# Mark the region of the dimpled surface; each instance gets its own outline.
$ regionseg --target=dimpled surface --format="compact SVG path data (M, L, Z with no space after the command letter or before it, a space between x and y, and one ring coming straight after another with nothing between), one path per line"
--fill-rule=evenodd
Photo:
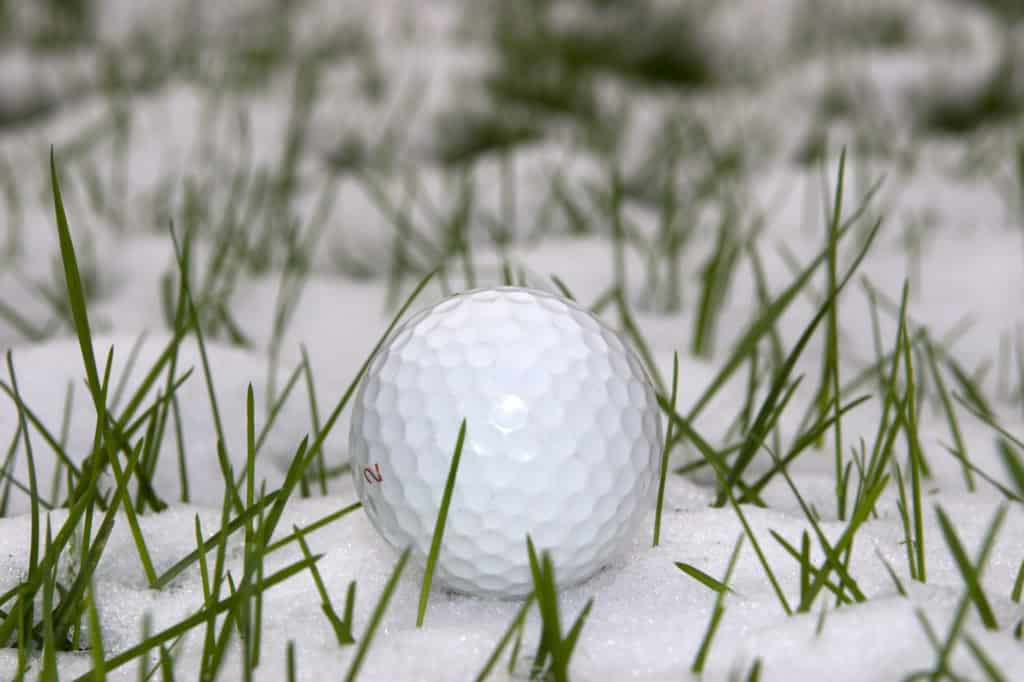
M607 564L650 507L657 476L662 442L657 401L639 359L607 325L569 300L537 290L503 286L457 294L414 316L391 336L375 358L357 396L352 417L350 444L355 485L373 524L396 549L410 546L422 562L428 553L461 421L467 419L467 431L435 575L447 587L472 594L511 597L526 595L532 588L525 538L529 533L539 551L549 549L561 587L580 582Z

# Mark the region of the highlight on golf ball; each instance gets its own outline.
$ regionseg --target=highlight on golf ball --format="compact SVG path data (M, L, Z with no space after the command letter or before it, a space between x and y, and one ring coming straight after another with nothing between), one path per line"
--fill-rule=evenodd
M570 300L538 290L515 287L477 289L452 296L414 316L390 336L372 362L357 395L352 416L350 447L355 485L370 520L387 541L400 550L410 546L421 562L428 554L462 419L466 419L466 431L434 578L452 590L485 596L514 597L527 595L533 587L526 544L528 534L539 552L549 550L561 587L584 581L613 560L653 504L662 444L659 409L653 389L637 354L605 323Z

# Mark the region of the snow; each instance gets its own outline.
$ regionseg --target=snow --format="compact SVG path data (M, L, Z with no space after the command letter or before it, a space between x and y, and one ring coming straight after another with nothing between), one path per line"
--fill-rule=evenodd
M995 61L1000 26L966 2L870 3L908 18L909 45L853 48L832 61L811 57L792 37L804 4L796 0L722 2L709 19L712 58L729 76L718 92L675 94L612 83L609 90L637 108L620 132L627 172L662 143L666 124L683 114L705 123L717 145L743 147L743 178L735 190L763 213L762 252L769 290L777 296L795 275L776 247L786 245L804 264L824 246L822 169L797 164L795 150L820 117L817 108L838 68L857 105L832 126L834 142L857 139L868 119L890 137L868 155L851 148L846 215L878 176L887 178L870 212L886 219L876 245L841 300L842 376L848 379L875 359L871 312L861 275L893 302L911 278L909 318L939 340L965 317L972 323L948 348L968 372L978 372L1001 425L1024 434L1024 415L999 376L1016 375L999 360L1004 339L1020 338L1024 276L1019 187L1002 183L1005 166L985 166L970 176L963 168L982 144L1006 151L1018 132L1012 124L964 138L930 137L914 127L921 98L967 95ZM210 338L206 343L229 457L237 472L245 465L245 391L253 385L258 428L265 423L271 398L308 350L321 422L341 397L394 314L387 277L393 264L395 219L355 174L328 175L329 152L350 133L372 143L395 111L416 105L406 136L372 171L389 202L406 210L438 249L443 219L458 207L460 175L435 159L437 118L476 97L491 60L483 42L463 38L469 21L455 1L424 5L394 0L373 11L360 3L313 3L293 29L310 43L339 24L360 25L370 38L372 59L390 84L379 101L360 90L363 66L347 61L325 67L298 173L303 189L293 209L306 218L316 211L319 188L332 181L339 187L315 261L280 342L277 376L270 376L280 270L242 273L229 301L249 348ZM935 517L939 505L948 515L973 559L1003 498L986 482L966 492L960 464L942 449L953 439L939 404L921 408L918 429L933 475L925 483L926 584L910 580L894 482L855 540L849 569L869 601L786 616L748 537L743 544L702 680L741 680L759 659L762 681L889 680L929 668L937 656L921 615L943 640L964 594L963 580ZM203 189L212 216L230 200L224 169L247 157L253 173L273 171L282 156L296 73L286 68L259 91L232 94L223 107L198 82L178 78L132 97L120 220L92 205L81 177L87 159L108 179L118 154L110 140L72 158L60 169L72 228L83 264L95 261L99 294L89 307L98 359L114 348L111 386L125 380L121 406L169 341L160 298L161 281L176 268L164 217L178 213L189 181ZM674 567L682 561L720 579L743 529L734 509L713 507L714 481L707 470L668 481L660 547L649 546L654 513L623 557L590 581L560 593L563 626L594 598L571 668L575 680L687 680L718 596ZM82 90L39 120L0 132L0 159L15 168L23 216L16 259L0 268L0 299L55 335L32 343L0 316L0 349L10 349L23 401L55 434L60 431L68 390L74 395L63 450L78 464L90 450L95 426L77 342L32 284L61 281L51 274L57 249L45 163L48 144L62 154L109 113L90 55L42 60L16 47L0 55L0 109L62 94L70 82ZM506 159L488 155L474 167L470 235L478 284L499 283L505 259L533 285L553 290L553 273L585 304L596 300L611 284L613 255L608 228L591 188L605 186L610 168L558 125L544 139L520 146L508 157L515 187L511 212L501 185ZM363 666L360 680L462 680L476 675L520 606L517 602L477 599L433 589L424 628L414 627L422 567L407 567ZM751 264L743 258L723 311L715 353L704 359L689 355L703 265L712 249L720 204L694 207L694 235L684 256L681 310L664 313L646 293L649 254L631 248L625 256L629 303L663 377L670 377L673 352L680 351L679 412L693 406L716 375L731 345L760 310ZM139 517L158 574L194 549L197 518L207 535L219 526L224 485L202 360L194 336L183 341L176 375L193 370L178 392L190 498L183 503L175 458L162 456L152 477L169 509ZM149 589L125 517L118 517L93 583L107 655L194 613L204 601L195 564L161 590ZM285 647L295 642L299 680L317 680L348 668L355 647L338 648L309 573L304 571L265 593L260 680L285 680ZM358 510L307 536L328 593L339 610L350 581L358 581L353 633L359 638L398 558ZM1024 650L1012 634L1024 611L1010 596L1024 547L1024 506L1011 503L981 579L1000 629L988 630L970 605L963 631L1009 679L1024 679ZM799 602L799 565L769 534L774 531L795 545L811 526L784 480L774 480L762 493L768 509L744 505L744 513L791 606ZM257 458L257 478L275 489L313 420L304 379L288 397ZM836 518L832 454L828 448L797 460L792 478L833 543L847 526ZM28 499L15 489L0 528L0 595L24 580L29 562ZM109 2L101 3L101 40L119 45L136 31L157 29L188 4ZM330 482L327 496L293 499L277 527L281 537L357 500L345 475ZM744 369L704 409L694 426L719 445L746 395ZM958 407L962 436L974 464L1008 484L992 429ZM825 342L819 331L796 368L807 375L780 427L791 438L804 407L812 403ZM874 440L881 405L876 394L842 421L847 445ZM577 238L551 197L556 179L599 229ZM783 342L791 348L820 302L803 294L779 322ZM61 498L51 490L55 454L33 430L37 475L45 500ZM197 629L174 648L180 680L194 674L204 644ZM658 208L630 199L624 209L630 225L646 236L656 231ZM323 444L328 466L346 461L347 410ZM231 30L245 8L227 2L203 23L213 37ZM0 400L0 453L14 439L18 414L11 400ZM985 675L962 641L952 653L952 667L970 680ZM90 653L58 653L62 680L90 670ZM514 242L500 250L488 237L496 217L510 215ZM294 542L267 558L267 574L303 558ZM840 23L875 12L856 2L830 0ZM541 630L535 608L527 619L522 655L533 652ZM12 679L19 663L15 649L0 649L0 679ZM241 536L228 542L227 569L242 571ZM881 313L885 349L896 339L895 314ZM415 305L419 309L445 294L436 278ZM0 246L16 233L0 201ZM840 247L840 269L853 259L856 237ZM239 675L238 650L222 668L226 680ZM466 286L458 266L446 273L451 290ZM196 256L201 273L212 247L200 238ZM22 453L10 473L21 482L28 478ZM131 664L110 674L112 680L137 679ZM915 228L921 255L908 254L906 241ZM701 177L701 161L687 161L686 178ZM830 183L838 170L834 152L823 169ZM239 147L241 117L248 121L248 148ZM67 511L53 508L46 515L57 529ZM492 679L506 679L507 650ZM909 594L901 595L885 565L889 564ZM811 279L814 292L824 292L824 275ZM681 448L673 466L695 456ZM170 428L163 448L177 448ZM88 239L95 257L81 257Z

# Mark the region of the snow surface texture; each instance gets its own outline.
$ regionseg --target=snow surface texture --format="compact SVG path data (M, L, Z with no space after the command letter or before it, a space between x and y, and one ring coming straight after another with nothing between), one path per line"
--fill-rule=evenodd
M909 320L937 340L983 385L1001 424L1017 435L1024 431L1012 341L1024 322L1021 213L1024 202L1009 152L1019 131L1000 123L963 137L927 128L938 106L972 100L1000 67L1000 44L1019 51L1023 32L966 2L736 1L718 3L700 28L714 88L682 92L600 73L592 84L617 136L617 167L639 187L623 208L628 230L654 244L660 207L643 201L643 168L686 119L708 142L682 166L679 199L695 228L679 265L684 278L678 302L664 286L666 264L631 246L623 258L626 292L661 377L671 377L673 351L680 351L679 410L684 415L716 375L732 343L762 308L754 267L741 257L718 323L716 351L707 357L689 353L704 269L729 202L712 203L700 187L735 149L741 153L724 189L760 228L764 279L777 296L797 272L786 253L805 263L823 247L825 202L837 170L838 142L851 143L846 206L854 205L878 176L886 178L869 211L886 222L860 272L885 301L898 304L904 279L911 281ZM443 123L454 110L493 107L486 86L498 59L479 29L480 13L457 2L394 2L311 2L290 24L294 44L313 44L325 36L358 35L347 57L325 64L294 168L294 220L327 225L282 332L277 323L282 254L239 275L227 299L246 346L222 331L208 348L229 454L236 468L243 462L245 391L253 384L259 425L307 348L321 421L346 389L413 282L395 295L387 278L400 255L426 269L434 265L430 248L395 249L399 214L438 241L467 195L474 197L467 221L477 284L500 283L504 258L533 285L553 290L552 272L585 304L597 300L612 282L615 254L600 207L610 168L570 118L556 115L510 153L483 155L466 175L440 163ZM193 209L212 223L259 209L255 189L240 209L231 169L244 165L252 184L287 159L294 93L303 86L297 69L280 68L261 87L210 96L211 83L190 72L117 97L102 91L103 51L89 48L38 58L19 45L0 51L0 115L13 119L41 110L43 115L1 130L0 296L46 339L31 343L9 316L0 316L0 347L10 348L24 400L41 422L59 433L70 386L72 401L64 449L76 463L90 450L94 426L77 343L38 285L60 292L45 150L55 146L81 267L95 288L90 307L98 358L114 347L112 382L128 394L168 341L160 287L177 270L166 224ZM744 542L702 680L742 679L758 659L763 681L890 680L933 666L937 653L919 613L942 641L964 594L963 580L936 521L935 506L942 505L972 558L1004 497L984 481L967 493L941 405L924 404L917 424L930 465L924 519L927 583L910 580L896 488L891 482L854 543L849 568L867 602L787 618L749 541ZM574 680L686 680L718 596L675 568L682 561L720 579L743 529L733 509L713 507L714 480L706 469L688 477L669 475L660 547L651 548L652 516L624 555L590 581L560 594L564 624L595 599L570 668ZM434 587L424 628L414 627L422 568L410 566L402 578L362 670L360 680L467 680L477 673L518 609L518 603L453 595ZM198 348L190 338L181 349L179 373L194 370L179 394L191 500L139 518L158 573L193 549L195 521L216 529L223 486ZM147 617L152 632L181 621L203 603L199 570L194 564L162 591L148 589L125 519L118 518L95 577L95 597L108 656L137 643ZM338 648L309 573L298 574L264 595L261 680L283 680L286 642L295 641L299 680L341 676L355 648ZM112 50L142 35L166 39L177 10L202 7L195 69L230 71L234 62L218 50L245 49L255 3L141 3L96 2L98 43ZM359 511L307 536L328 593L337 605L356 579L355 633L358 638L397 558ZM1012 633L1024 612L1009 596L1024 553L1024 509L1011 503L981 580L999 627L988 630L971 608L963 631L1010 680L1024 679L1024 648ZM790 604L799 599L800 567L770 533L796 546L809 525L789 487L777 476L762 495L769 508L743 507ZM270 490L280 483L292 452L314 422L303 384L287 400L259 453L257 474ZM841 373L849 379L876 357L871 310L860 278L844 294L840 308ZM830 432L824 448L797 459L791 475L833 542L847 525L837 520ZM20 584L29 563L27 499L15 489L0 528L0 594ZM356 501L351 480L330 478L327 496L292 500L278 526L281 535ZM742 371L705 408L694 426L720 446L747 393ZM779 424L784 441L798 433L797 416L813 401L825 343L819 331L796 368L807 375ZM1008 485L992 430L961 409L961 437L975 465ZM551 23L567 34L606 32L619 18L603 4L566 3ZM778 324L784 348L791 348L819 305L826 283L821 271ZM881 408L877 394L843 418L844 443L873 442ZM204 642L193 632L174 648L179 679L192 679ZM160 460L153 479L168 501L178 499L179 473L171 456ZM347 411L324 444L329 466L346 461ZM54 455L33 431L41 491L50 500ZM961 642L952 653L952 668L969 679L985 679L977 660ZM89 651L57 654L62 680L91 669ZM5 452L16 431L16 409L0 400L0 442ZM267 558L267 573L302 558L294 543ZM527 619L522 651L533 652L541 629L535 609ZM195 248L199 274L215 257L214 240L199 238ZM823 166L802 164L823 135L832 142ZM0 680L13 677L18 653L0 648ZM893 314L882 314L881 336L888 350L897 336ZM878 39L855 40L853 27L895 28ZM229 541L228 569L241 567L241 537ZM594 234L571 236L576 218L602 226ZM444 295L435 280L415 306L422 308ZM467 284L456 262L446 276L452 290ZM1003 84L1016 97L1024 91L1020 70ZM814 31L803 28L812 5L824 8ZM669 3L651 3L667 22L680 20ZM237 678L238 651L223 666L224 679ZM672 466L693 461L693 449L678 448ZM353 156L366 166L363 175L343 172ZM109 679L136 680L134 666L125 666ZM25 458L19 455L10 474L25 480ZM759 456L752 470L766 472L771 460ZM66 512L57 508L48 514L55 529ZM491 679L507 678L504 658ZM839 270L853 258L844 244ZM900 595L887 564L908 592ZM169 429L163 447L177 448Z

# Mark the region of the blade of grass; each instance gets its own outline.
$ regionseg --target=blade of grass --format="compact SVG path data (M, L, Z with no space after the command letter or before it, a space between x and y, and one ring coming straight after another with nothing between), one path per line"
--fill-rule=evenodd
M724 601L726 592L731 591L728 587L742 547L744 537L742 533L737 540L733 551L728 562L725 574L721 583L723 589L717 590L718 592L710 621L691 667L692 672L699 675L703 672L711 645L725 609Z
M1022 594L1024 591L1024 561L1022 561L1018 569L1011 593L1011 598L1015 603L1020 603Z
M94 588L90 586L85 600L88 620L90 640L90 653L93 669L91 674L92 682L106 682L106 667L104 659L105 653L101 626L94 598Z
M346 619L339 618L333 607L325 585L317 568L312 564L311 571L315 586L321 600L321 609L324 613L335 634L336 640L339 646L345 646L356 642L351 633L351 613L354 602L355 581L350 582L347 595L346 606ZM312 553L301 532L297 526L292 526L303 554L307 558L311 557Z
M29 479L30 527L28 572L30 576L35 573L39 559L39 498L36 475L35 460L24 412L21 408L22 403L12 357L12 353L9 349L6 354L7 367L18 411L18 426L24 446ZM0 638L0 642L6 641Z
M928 676L938 678L944 674L949 676L949 661L956 643L960 638L972 598L968 589L961 598L958 604L949 627L945 641L939 646L937 639L933 634L929 634L929 638L937 650L935 666ZM979 581L983 569L994 546L999 527L1004 517L1005 507L1000 507L990 524L971 570ZM928 625L923 613L918 612L923 625ZM931 628L926 627L926 633Z
M50 176L56 216L57 230L61 257L64 273L69 305L83 359L87 382L94 399L98 399L100 384L96 361L93 352L92 340L87 311L85 291L81 278L58 180L54 152L51 146L50 155Z
M986 677L991 682L1008 682L1008 680L997 666L972 637L965 635L964 642L971 654L979 665Z
M985 627L990 630L998 630L998 624L991 606L982 587L978 570L971 562L954 529L951 521L941 506L937 505L935 509L941 531L964 581L968 595L974 604ZM998 532L1007 511L1006 506L1001 506L998 511L992 523L991 530L993 534Z
M454 451L433 532L431 544L427 558L418 604L416 626L422 627L425 615L433 577L441 547L442 540L463 447L466 433L466 422L464 418L460 425Z
M535 597L534 593L530 593L521 605L512 621L507 628L481 670L475 678L476 682L483 682L489 677L502 653L510 641L515 633L520 631L523 626L527 614L529 609L535 601Z
M661 460L659 483L657 496L652 546L657 547L659 544L665 489L667 478L669 456L673 441L673 427L675 420L669 417L666 432ZM678 353L674 351L673 362L672 386L669 415L675 415L676 407L678 383Z
M182 290L188 307L190 317L194 324L194 331L199 350L205 385L212 418L218 442L226 448L226 443L219 405L213 380L213 376L210 364L199 314L188 283L187 272L183 252L172 223L169 231L180 273ZM240 497L235 492L232 496L233 507L240 512L243 506ZM231 479L225 479L225 483L234 491Z
M949 394L935 358L935 349L930 339L926 337L925 347L929 364L943 408L956 451L962 456L963 475L967 490L972 493L975 489L975 484L971 470L967 462L967 449L963 439L958 420Z
M527 535L527 547L534 587L542 622L542 635L533 666L534 671L543 670L546 659L550 656L551 664L548 672L555 682L568 682L568 666L580 632L593 603L593 599L589 599L566 636L562 639L561 626L554 566L549 553L544 551L539 561L532 539Z
M363 662L396 587L411 551L407 548L401 555L371 615L363 635L360 639L357 648L345 677L345 682L354 682L362 666Z
M717 593L729 590L727 584L719 581L708 574L690 564L682 562L673 562L678 569L706 587Z

